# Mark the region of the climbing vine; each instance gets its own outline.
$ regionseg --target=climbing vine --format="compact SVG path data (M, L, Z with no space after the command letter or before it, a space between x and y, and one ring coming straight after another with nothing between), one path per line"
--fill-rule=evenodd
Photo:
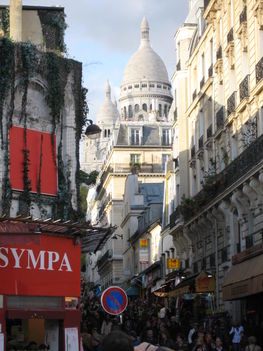
M22 98L21 103L21 112L19 119L24 128L23 167L23 189L19 197L19 213L23 215L29 215L32 201L37 203L42 215L46 214L45 206L52 206L52 218L75 219L79 220L80 196L79 188L80 184L79 178L79 144L86 121L88 110L86 99L87 90L82 87L81 80L82 68L80 63L59 56L52 52L42 53L29 43L14 43L5 38L0 41L0 133L2 149L4 149L4 159L5 167L3 185L2 206L4 213L9 213L12 199L12 190L9 172L10 165L9 144L9 131L13 124L13 120L15 93L15 81L18 81L18 86ZM56 198L47 197L41 194L41 176L43 151L43 135L41 139L41 147L37 188L37 194L32 194L31 182L29 177L30 157L27 142L28 114L27 110L28 102L28 88L32 79L36 74L41 76L47 83L46 99L50 112L54 162L56 163L58 172L58 194ZM70 72L73 72L73 81L72 85L75 109L76 147L75 155L77 161L75 173L78 210L74 211L72 206L71 181L71 172L72 166L70 161L64 162L62 133L64 126L63 120L65 101L65 90ZM56 154L54 138L57 133L57 126L61 127L58 149ZM6 128L3 128L3 121L7 121Z
M9 7L6 7L0 11L0 30L2 29L4 33L5 36L9 36L10 29L9 24Z

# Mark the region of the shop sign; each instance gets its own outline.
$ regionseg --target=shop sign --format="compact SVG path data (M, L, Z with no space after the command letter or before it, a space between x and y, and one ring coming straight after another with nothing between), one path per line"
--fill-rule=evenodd
M146 264L148 264L149 260L148 249L144 250L146 249L140 249L139 256L139 263Z
M202 272L196 277L195 284L195 289L196 293L209 292L213 292L215 289L215 282L214 277L208 277L207 273L203 272Z
M140 239L140 248L147 248L148 244L148 243L147 239Z
M177 258L168 258L167 261L167 268L170 269L177 269L177 271L180 267L180 260Z
M5 245L3 237L7 235L1 235L0 256L0 294L14 295L47 296L80 296L80 254L80 245L74 245L74 240L63 237L56 237L44 235L40 235L38 242L29 240L21 241L15 244L7 240ZM22 234L16 235L21 237Z

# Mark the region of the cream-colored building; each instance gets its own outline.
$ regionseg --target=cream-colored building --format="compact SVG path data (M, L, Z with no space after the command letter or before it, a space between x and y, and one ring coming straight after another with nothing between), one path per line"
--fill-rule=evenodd
M177 161L172 171L174 198L174 210L169 219L166 212L166 218L170 226L169 233L173 235L177 253L182 261L182 267L196 274L204 270L212 272L216 282L215 294L217 311L228 311L236 318L247 317L246 312L256 303L262 302L263 292L262 286L263 272L261 267L255 272L253 266L262 267L263 257L262 243L263 221L262 209L263 191L263 144L262 140L263 128L263 62L262 1L226 0L197 0L190 3L190 12L194 10L195 24L186 22L177 32L175 38L176 42L178 63L173 79L177 95L185 91L186 99L175 98L175 111L177 118L174 124L174 157ZM170 195L165 201L167 207L172 200Z
M122 238L124 234L120 226L123 220L123 210L124 204L123 199L126 179L129 174L134 173L138 174L139 183L163 183L165 176L165 165L172 152L172 142L173 138L172 129L173 122L169 111L172 103L171 86L164 63L151 46L149 36L149 24L144 17L141 26L141 40L139 48L131 58L125 69L121 86L120 101L121 116L113 128L107 143L107 148L103 154L101 171L94 189L89 198L87 213L93 223L99 223L103 225L113 225L117 228L114 234L117 239L108 239L102 251L102 255L97 264L103 288L111 284L121 284L125 279L123 272L123 243ZM105 115L104 120L110 120ZM105 127L101 124L101 130Z

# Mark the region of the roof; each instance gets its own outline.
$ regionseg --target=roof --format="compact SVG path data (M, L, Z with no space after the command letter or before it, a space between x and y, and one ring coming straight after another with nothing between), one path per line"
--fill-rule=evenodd
M153 203L158 203L163 202L164 184L163 182L159 183L145 183L139 184L139 190L144 196L144 201L146 204Z
M168 76L167 70L164 63L158 54L152 49L149 37L149 28L148 23L145 17L144 17L141 24L141 41L140 45L138 49L131 58L128 63L126 67L124 72L122 86L131 83L138 83L143 80L159 82L170 84Z
M89 222L85 223L67 221L63 222L56 220L49 219L45 220L39 219L33 219L29 217L24 218L20 217L12 218L4 216L0 218L0 233L8 233L8 235L26 234L36 236L41 233L53 236L59 236L78 239L78 237L81 241L81 249L83 253L95 252L101 249L109 237L115 229L115 227L106 227L108 228L91 226Z

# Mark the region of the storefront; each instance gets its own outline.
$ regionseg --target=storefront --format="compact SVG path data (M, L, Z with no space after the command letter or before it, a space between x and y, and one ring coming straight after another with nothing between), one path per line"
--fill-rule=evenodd
M80 242L72 237L56 233L30 233L30 226L20 224L14 225L10 233L11 224L0 233L0 350L6 349L7 345L11 345L21 350L33 342L39 345L44 343L49 345L52 351L59 351L80 350L80 329L81 313L79 308L80 290L80 269L81 262L80 258L81 252Z

